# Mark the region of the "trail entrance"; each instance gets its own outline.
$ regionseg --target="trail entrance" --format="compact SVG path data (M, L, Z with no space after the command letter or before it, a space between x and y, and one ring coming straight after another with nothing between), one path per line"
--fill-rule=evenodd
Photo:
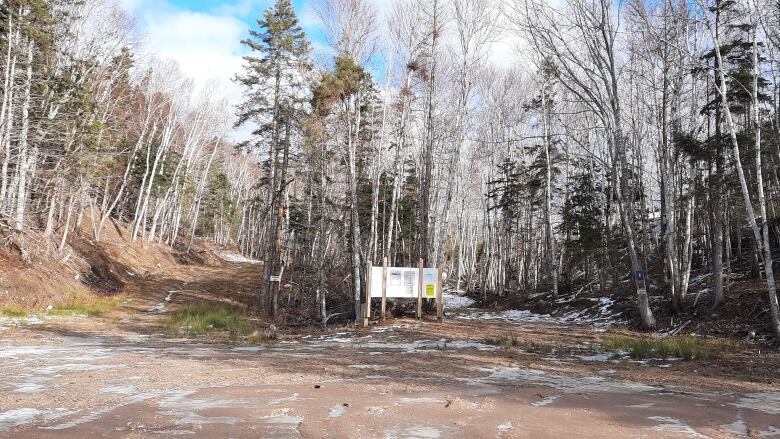
M443 271L441 266L437 268L425 268L421 258L418 267L389 267L386 258L382 266L373 266L369 261L367 273L367 284L368 290L364 313L364 326L368 325L371 309L371 299L376 298L381 299L380 320L384 322L387 298L410 299L417 299L416 318L422 318L422 299L431 299L436 301L437 321L443 322Z

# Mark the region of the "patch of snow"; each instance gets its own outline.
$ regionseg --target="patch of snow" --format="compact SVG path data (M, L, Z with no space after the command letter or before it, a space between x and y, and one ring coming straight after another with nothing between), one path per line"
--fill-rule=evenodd
M301 416L281 415L275 415L273 416L267 416L260 418L269 424L275 424L292 425L296 427L302 423L305 417Z
M216 255L226 262L246 264L259 264L261 261L254 259L249 258L239 254L231 251L224 250L216 252Z
M235 417L218 416L212 417L205 416L192 412L184 412L182 417L175 422L176 425L193 425L216 424L236 425L243 420Z
M442 404L446 402L446 401L440 399L429 397L401 397L395 405L404 404Z
M506 383L527 383L535 385L542 385L550 387L569 393L594 392L629 393L642 392L650 392L658 389L641 383L613 381L602 377L568 377L549 373L535 369L511 367L481 368L480 371L490 374L482 379L491 383L501 384Z
M641 404L627 405L626 408L641 409L648 409L653 407L654 405L655 407L655 403L643 403L645 404Z
M404 438L409 439L437 439L441 437L441 432L439 429L432 427L412 427L405 430Z
M738 412L736 421L734 423L721 425L721 427L725 432L741 437L748 437L748 428L744 422L740 413Z
M498 433L497 437L501 437L502 434L507 432L511 430L512 428L512 422L508 421L508 422L501 424L497 426Z
M702 439L709 439L708 437L698 432L687 424L680 420L675 418L658 416L648 417L648 419L661 423L660 424L649 429L654 431L676 433L686 435L690 437Z
M574 356L584 361L601 362L606 362L610 360L611 356L612 355L606 354L598 354L594 355L587 356L581 355L576 355Z
M452 293L443 293L442 296L444 307L445 309L464 308L468 308L472 306L475 302L474 300L468 297L463 296Z
M763 437L764 438L771 437L780 436L780 428L775 427L770 425L768 430L759 432L759 436Z
M548 397L547 397L535 402L531 403L532 406L536 407L540 407L549 405L553 403L561 397L558 395L553 395Z
M64 372L75 372L88 371L103 370L119 368L126 368L128 365L120 364L107 364L103 365L87 364L62 364L64 365L50 366L36 369L36 372L43 374L54 374Z
M334 405L329 408L328 417L331 418L337 418L341 417L345 414L346 410L345 406L341 405Z
M135 386L131 385L110 385L112 386L107 386L100 389L101 393L121 395L132 395L137 393Z
M780 414L780 392L765 392L761 393L756 393L746 394L735 403L733 405L739 408L749 409L775 415Z
M0 413L0 431L2 431L15 427L33 422L37 418L44 414L48 413L47 412L32 408L20 408Z

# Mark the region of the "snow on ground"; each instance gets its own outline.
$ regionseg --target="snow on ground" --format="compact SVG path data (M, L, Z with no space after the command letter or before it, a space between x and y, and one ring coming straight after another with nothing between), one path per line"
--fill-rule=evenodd
M548 314L537 314L527 310L481 311L476 311L465 313L456 313L455 318L467 320L498 320L513 323L545 323L564 326L573 324L593 326L595 328L605 328L611 325L626 323L622 318L613 311L614 305L614 300L607 297L591 299L597 303L587 308L571 311L559 316L555 316ZM447 303L445 298L445 310L447 307Z
M452 293L443 293L443 300L445 309L457 309L468 308L472 306L475 302L474 300L468 297L463 296Z
M248 258L244 256L234 252L226 250L216 251L216 255L222 259L227 262L246 264L259 264L260 262L259 260Z

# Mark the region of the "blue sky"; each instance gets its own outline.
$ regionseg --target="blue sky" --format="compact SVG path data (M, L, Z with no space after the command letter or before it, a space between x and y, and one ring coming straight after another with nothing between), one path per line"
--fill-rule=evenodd
M117 0L119 4L137 19L137 28L143 36L139 57L144 55L176 61L185 75L193 80L196 92L207 85L212 89L214 85L230 103L236 105L242 100L242 90L232 79L242 71L243 57L248 51L240 42L247 37L249 28L256 28L256 19L276 0ZM321 26L312 7L313 0L292 0L298 17L312 44L314 60L320 63L329 62L333 54L327 43ZM498 43L491 48L491 61L499 65L506 65L512 62L512 50L508 45ZM377 13L379 27L383 26L395 0L369 0ZM382 58L378 55L368 70L372 72L379 83L383 83L384 70ZM234 139L244 139L248 133L234 133Z
M215 86L230 103L235 105L241 101L242 89L232 81L236 74L242 71L243 59L248 50L239 42L247 37L249 28L256 27L256 20L264 10L273 4L275 0L118 0L121 6L136 17L138 29L142 36L141 54L164 59L172 59L178 63L183 73L193 80L196 92L206 86ZM315 59L321 62L326 61L332 54L326 43L323 32L308 0L292 0L300 21L312 43ZM233 133L236 139L245 137L246 133ZM374 0L378 5L393 0Z

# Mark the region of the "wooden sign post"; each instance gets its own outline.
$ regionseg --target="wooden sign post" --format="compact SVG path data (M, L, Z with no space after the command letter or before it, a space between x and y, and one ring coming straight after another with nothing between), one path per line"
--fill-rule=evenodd
M418 276L418 298L416 316L418 319L422 319L422 302L424 283L423 276L424 278L424 260L420 257L418 268L419 271Z
M386 256L383 261L382 282L382 293L381 304L380 319L383 323L385 320L386 307L387 289L388 265L388 259Z
M440 264L438 268L437 296L436 300L437 302L437 320L439 323L443 322L443 264Z
M372 263L369 259L367 262L366 287L366 291L365 306L363 316L363 327L368 327L370 315L371 307L371 285Z

